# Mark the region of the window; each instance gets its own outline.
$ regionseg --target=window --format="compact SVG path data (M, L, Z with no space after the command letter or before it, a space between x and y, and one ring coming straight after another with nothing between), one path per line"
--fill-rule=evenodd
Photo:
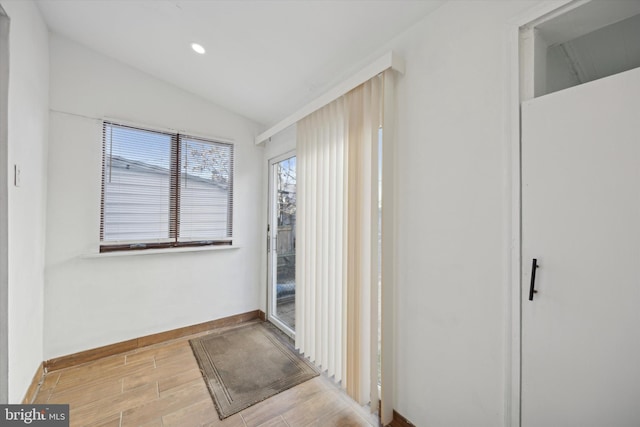
M233 187L233 145L180 134L154 131L107 122L103 123L103 165L100 233L100 252L171 247L231 244L232 234Z

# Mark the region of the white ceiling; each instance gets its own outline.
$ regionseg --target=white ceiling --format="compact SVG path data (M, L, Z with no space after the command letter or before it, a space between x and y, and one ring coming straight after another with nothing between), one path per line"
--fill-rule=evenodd
M38 5L51 31L62 34L91 48L265 125L271 125L292 113L346 77L384 44L441 5L444 1L426 0L339 0L329 1L291 0L285 1L263 0L39 0ZM190 48L191 42L198 42L207 49L206 56L197 55Z

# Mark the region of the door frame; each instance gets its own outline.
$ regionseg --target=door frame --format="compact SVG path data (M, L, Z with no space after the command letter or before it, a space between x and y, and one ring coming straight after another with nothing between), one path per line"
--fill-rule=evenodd
M0 199L7 202L0 204L0 404L8 403L8 282L8 193L9 189L8 174L8 103L10 47L9 43L10 19L0 4Z
M273 267L272 252L275 242L275 237L273 237L273 219L274 209L272 193L274 189L274 165L282 161L296 156L296 150L294 149L274 157L268 160L268 200L267 207L268 211L267 218L268 231L267 236L268 241L267 252L267 292L266 315L267 320L275 325L282 331L293 339L295 339L295 331L290 328L277 318L273 312L273 308L272 303L273 299L273 280L274 274Z
M592 0L557 0L536 5L508 22L505 35L507 41L506 52L507 56L505 86L506 101L505 122L505 168L504 175L506 184L504 191L505 197L503 205L505 222L504 227L504 250L505 264L504 277L505 302L504 319L505 328L504 415L504 426L521 427L521 383L522 343L521 339L522 323L521 319L522 309L521 301L522 295L521 273L522 269L522 223L521 136L520 103L533 97L534 81L534 65L532 60L534 53L533 43L521 43L521 30L529 31L529 40L534 38L533 30L536 25L590 2Z

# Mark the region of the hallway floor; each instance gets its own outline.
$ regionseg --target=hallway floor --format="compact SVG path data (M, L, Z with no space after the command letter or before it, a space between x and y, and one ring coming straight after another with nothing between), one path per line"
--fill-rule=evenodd
M349 398L331 381L322 375L292 388L220 421L189 344L192 336L122 354L108 357L78 366L48 373L37 394L34 403L70 403L70 426L95 427L154 426L289 427L322 426L378 426L377 419Z

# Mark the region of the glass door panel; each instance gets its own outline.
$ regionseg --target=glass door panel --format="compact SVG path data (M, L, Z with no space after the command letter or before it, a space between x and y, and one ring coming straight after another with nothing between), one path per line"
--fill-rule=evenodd
M270 161L270 183L269 260L269 320L292 337L295 333L295 295L296 291L295 274L296 257L295 253L296 235L296 158L292 153Z

